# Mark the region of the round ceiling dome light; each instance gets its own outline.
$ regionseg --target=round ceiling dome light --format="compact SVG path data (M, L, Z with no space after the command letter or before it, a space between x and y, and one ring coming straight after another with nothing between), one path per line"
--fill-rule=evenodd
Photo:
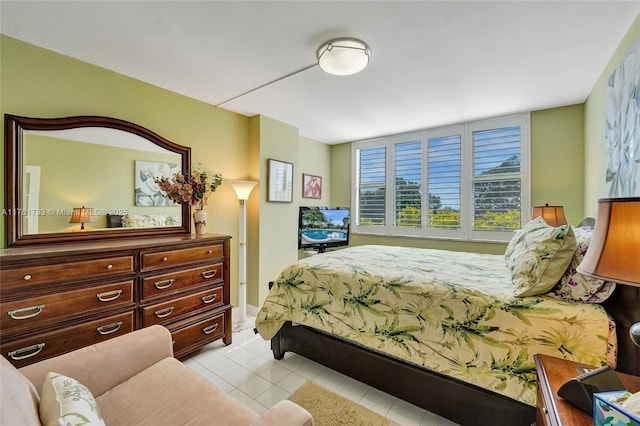
M351 75L362 71L368 64L370 56L370 51L368 46L363 41L352 38L338 38L329 41L322 45L317 51L318 63L321 69L329 74L341 76Z

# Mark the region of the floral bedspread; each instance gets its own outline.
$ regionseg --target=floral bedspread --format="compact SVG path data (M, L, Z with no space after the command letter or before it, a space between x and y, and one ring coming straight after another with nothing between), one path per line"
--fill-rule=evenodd
M369 245L353 247L310 257L288 266L276 280L257 316L256 327L263 339L271 339L287 320L332 333L387 354L482 387L530 405L536 404L536 378L533 354L542 353L592 365L615 365L615 332L604 309L599 305L567 302L544 296L514 297L511 279L503 256L413 248Z

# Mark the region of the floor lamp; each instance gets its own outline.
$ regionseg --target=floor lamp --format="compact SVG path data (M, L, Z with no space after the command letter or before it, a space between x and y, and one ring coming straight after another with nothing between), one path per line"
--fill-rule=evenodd
M239 307L240 313L238 321L233 326L234 330L242 329L246 321L246 202L252 190L258 182L241 180L229 180L228 182L234 189L238 198L240 207L239 230Z

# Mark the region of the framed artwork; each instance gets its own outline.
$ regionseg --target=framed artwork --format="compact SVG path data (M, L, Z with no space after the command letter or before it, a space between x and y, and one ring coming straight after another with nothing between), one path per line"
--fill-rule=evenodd
M293 164L286 162L273 159L268 159L268 196L267 201L272 202L292 202L293 188Z
M180 165L160 162L140 161L135 161L135 206L172 206L177 205L163 193L158 185L154 182L155 178L162 177L170 178L176 173L180 171Z
M640 38L638 38L609 78L607 82L606 93L606 124L605 128L606 152L606 175L605 180L608 197L628 197L640 195L640 118L640 105L639 101L640 83Z
M322 197L322 177L317 175L307 174L303 173L302 198L321 199Z

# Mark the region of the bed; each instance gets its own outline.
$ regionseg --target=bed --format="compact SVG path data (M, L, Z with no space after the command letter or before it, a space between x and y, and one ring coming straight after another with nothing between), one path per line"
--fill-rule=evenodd
M554 228L533 220L516 233L504 256L385 246L359 246L310 257L288 266L276 280L257 316L256 328L263 338L270 339L275 358L282 358L287 351L292 351L461 424L530 425L535 420L536 386L534 353L543 353L593 365L621 365L616 353L630 357L622 367L633 373L637 365L637 353L624 338L628 325L638 320L638 295L612 283L579 281L575 269L586 249L590 236L588 229L567 226ZM605 308L618 300L620 292L625 294L623 310Z

